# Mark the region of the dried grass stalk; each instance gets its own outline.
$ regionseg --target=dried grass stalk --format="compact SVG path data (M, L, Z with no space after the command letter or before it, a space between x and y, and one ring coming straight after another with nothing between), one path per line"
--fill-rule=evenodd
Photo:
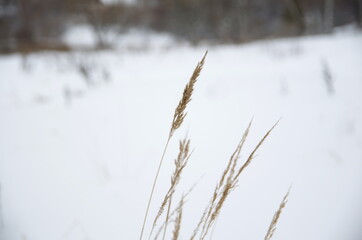
M168 207L166 215L166 218L165 225L163 233L163 238L161 239L165 240L167 229L169 220L170 212L172 201L172 196L171 196L168 202Z
M223 188L225 187L225 183L224 185L225 180L230 181L232 175L235 170L235 169L238 157L239 158L241 150L244 144L249 132L251 125L252 121L251 121L248 126L243 135L243 136L236 149L230 158L228 164L226 168L223 172L221 177L218 183L215 188L213 195L201 218L192 235L190 238L190 240L194 239L198 233L201 226L202 225L203 225L202 232L205 232L207 227L207 223L210 222L210 219L216 206ZM228 188L224 189L227 191Z
M182 125L183 121L187 114L185 111L187 105L191 100L192 95L194 88L194 86L199 76L202 69L208 52L206 50L206 52L202 59L197 65L190 79L183 92L182 98L181 99L177 107L176 107L171 127L169 135L171 137L176 130Z
M190 150L190 140L186 138L179 143L179 153L177 158L175 161L175 169L171 177L171 184L166 194L157 214L153 222L153 226L150 235L151 236L153 232L159 218L162 214L167 204L169 205L166 218L168 219L170 210L171 201L172 197L181 178L181 175L183 170L186 166L191 155ZM165 232L166 230L168 221L166 219Z
M182 196L180 203L179 202L179 207L177 209L177 213L178 213L176 217L174 231L173 230L173 235L172 240L176 240L180 237L179 236L181 225L182 219L183 203L184 199Z
M276 127L280 120L278 120L272 127L263 137L259 142L247 159L247 160L239 169L236 175L235 175L233 180L234 184L237 184L238 178L242 171L248 166L255 156L256 151L257 151L264 142L266 139L270 134L275 127Z
M286 205L288 200L287 200L290 190L290 188L287 193L284 197L280 205L278 210L276 211L274 215L271 223L269 227L266 235L264 239L265 240L270 240L273 236L276 229L276 226L281 214L283 209Z
M206 235L211 225L215 220L228 194L232 188L231 180L234 173L237 165L237 161L240 157L240 153L244 144L249 133L252 122L252 120L248 126L243 135L243 136L236 149L231 156L229 160L228 164L221 177L219 182L214 191L212 199L210 203L209 209L203 227L202 232Z
M159 164L154 180L150 195L147 206L139 239L142 240L144 230L146 223L149 210L152 200L159 173L163 162L164 157L170 141L174 133L182 124L185 117L187 113L185 112L187 105L191 100L192 95L195 84L204 64L206 56L207 56L207 50L201 61L197 65L190 79L183 92L183 95L175 111L171 127L167 141L165 145L163 153L161 158Z
M166 218L166 219L159 228L153 239L156 240L157 240L162 230L163 228L164 230L165 225L169 223L171 218L176 214L179 206L178 206L169 214L169 218ZM189 189L187 193L183 195L183 200L182 204L184 205L186 202L186 200L185 200L187 197L193 190L196 186L200 180L200 179L195 183L194 183L192 187Z
M277 124L278 122L269 130L259 142L249 156L244 164L237 170L237 162L240 157L240 153L248 135L252 122L250 122L248 126L243 135L243 136L236 149L230 158L228 164L215 188L214 192L210 201L201 218L190 239L194 239L200 231L202 225L202 229L200 235L200 239L205 239L210 229L215 222L226 200L230 193L237 185L239 176L243 171L250 163L254 157L254 155Z

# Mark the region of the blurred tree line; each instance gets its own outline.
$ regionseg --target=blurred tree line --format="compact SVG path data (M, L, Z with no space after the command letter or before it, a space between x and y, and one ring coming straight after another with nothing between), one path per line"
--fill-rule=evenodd
M110 5L104 5L98 0L0 0L0 52L8 52L19 51L24 52L44 49L63 50L68 50L68 48L62 41L62 34L70 27L80 24L86 24L92 27L97 39L98 47L104 47L107 45L104 38L104 34L111 29L118 31L131 26L137 26L140 18L139 12L136 7L119 3Z
M358 23L361 27L362 21L362 0L356 0L246 0L154 0L152 7L152 28L164 31L168 31L196 42L205 39L211 39L238 42L247 41L269 37L291 36L329 32L336 26L342 25L353 22Z
M172 33L178 37L189 40L196 43L202 40L213 40L217 42L242 42L265 38L287 36L294 36L329 32L336 26L352 23L362 26L362 0L223 0L134 0L133 4L128 4L121 2L115 2L111 4L104 4L99 0L0 0L0 52L25 51L31 51L35 49L50 49L67 50L67 46L62 42L61 37L66 29L76 24L88 24L94 31L99 47L106 47L108 43L104 36L107 31L112 31L120 33L131 27L145 28Z

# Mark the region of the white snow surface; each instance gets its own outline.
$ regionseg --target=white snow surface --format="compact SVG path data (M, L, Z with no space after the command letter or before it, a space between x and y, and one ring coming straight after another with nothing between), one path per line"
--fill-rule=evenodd
M176 45L168 48L156 47L141 51L121 49L98 52L82 52L62 53L46 52L28 55L14 54L0 58L0 240L95 240L138 239L152 183L168 134L175 107L194 68L207 49L209 50L205 65L195 89L185 122L172 139L162 167L145 232L146 240L154 216L170 183L170 177L178 150L178 141L186 135L190 137L194 152L185 170L174 198L174 206L182 194L202 177L195 189L187 198L181 229L181 240L189 238L211 196L216 183L249 122L253 118L252 128L240 161L240 165L268 129L280 118L279 123L258 152L257 156L241 175L238 186L227 199L216 224L212 239L263 239L273 216L287 190L292 185L288 202L282 213L273 239L314 240L362 240L362 34L354 30L329 35L261 41L244 45L198 46ZM330 74L333 92L328 91L325 76L326 71ZM172 234L172 226L167 233Z

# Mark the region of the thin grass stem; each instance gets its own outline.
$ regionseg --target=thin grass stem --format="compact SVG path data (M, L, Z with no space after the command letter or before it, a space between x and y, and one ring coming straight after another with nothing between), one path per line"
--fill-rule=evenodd
M167 212L166 219L166 223L164 228L163 237L162 239L165 240L166 233L169 220L170 211L171 207L172 199L172 195L169 200L169 202Z
M157 181L158 177L162 164L164 157L170 141L171 137L172 136L169 136L167 141L161 158L159 164L157 172L155 176L155 177L152 188L148 202L146 211L143 223L141 232L140 237L139 239L142 240L143 235L144 231L144 228L146 224L148 214L152 199L155 188Z

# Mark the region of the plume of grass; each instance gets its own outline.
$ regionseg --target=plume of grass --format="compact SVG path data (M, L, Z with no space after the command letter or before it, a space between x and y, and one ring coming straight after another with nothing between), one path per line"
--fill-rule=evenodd
M223 187L224 187L224 182L225 180L230 178L230 175L228 178L228 174L235 171L236 163L236 162L239 157L242 148L248 135L251 125L251 121L248 126L243 135L243 136L236 149L230 158L227 166L225 170L224 170L220 179L216 186L211 199L202 216L190 239L192 239L191 240L195 238L202 224L204 223L203 227L203 231L205 231L206 225L206 224L209 220L216 205L221 192Z
M154 238L152 239L156 240L158 239L160 235L166 224L167 223L165 222L170 223L172 218L177 214L180 214L180 208L183 208L186 203L186 200L185 200L187 197L192 191L196 185L197 184L194 184L187 193L183 195L181 200L177 206L172 211L170 214L169 218L164 221L162 225L161 225L156 233ZM175 222L177 218L177 216L176 216L173 221Z
M190 140L186 138L186 139L181 140L179 144L179 153L177 158L174 163L175 163L175 169L171 177L171 184L166 194L157 214L153 222L153 224L149 238L152 234L159 218L162 214L167 204L168 208L166 216L166 224L164 230L164 235L165 237L166 230L167 228L171 205L172 201L172 197L181 178L181 175L183 170L186 166L191 155L190 150Z
M139 239L142 240L144 230L146 223L149 210L152 200L153 195L157 181L164 157L170 141L175 131L182 125L183 121L187 114L186 108L191 99L194 88L195 83L196 83L202 69L208 52L206 51L201 61L197 65L183 92L182 97L177 107L176 107L171 126L170 132L163 151L155 177L153 183L146 210L143 222Z
M224 204L230 193L237 185L239 176L250 163L254 157L256 152L267 138L278 122L269 130L259 142L251 153L248 157L246 161L241 167L237 169L237 163L240 157L240 153L248 135L252 122L250 122L247 128L244 133L242 138L233 154L232 154L226 167L217 185L216 186L211 199L202 216L190 239L194 239L200 231L202 225L202 229L200 235L200 239L205 239L210 229L215 222Z
M179 181L181 177L181 173L184 168L186 165L191 155L191 152L189 155L189 146L190 140L186 140L181 141L180 144L180 152L177 159L175 161L175 170L171 178L171 188L173 189L170 193L169 199L168 202L168 208L166 216L166 224L164 230L163 236L163 240L165 240L165 237L167 229L170 211L171 207L172 199L173 194Z
M288 197L290 191L290 187L288 191L280 204L279 208L275 213L272 220L267 232L266 236L265 236L264 240L270 240L273 236L276 229L276 226L281 214L284 207L286 206Z
M166 218L159 228L155 235L154 240L157 240L162 230L163 228L164 230L165 225L169 223L171 218L176 214L179 206L177 206L171 213L170 211L169 218ZM186 200L185 200L187 197L193 190L201 179L200 179L195 183L194 183L192 187L183 195L183 200L182 204L184 205L186 202Z
M178 207L177 210L177 215L175 221L175 226L173 232L172 240L178 240L181 226L182 218L183 205L184 197L182 197Z
M196 83L202 69L208 52L206 50L206 52L202 59L197 65L188 83L184 89L182 97L177 107L176 107L172 122L171 128L169 133L169 137L171 137L178 128L182 125L183 121L187 114L185 111L188 104L191 100L192 95L194 88L195 83Z

